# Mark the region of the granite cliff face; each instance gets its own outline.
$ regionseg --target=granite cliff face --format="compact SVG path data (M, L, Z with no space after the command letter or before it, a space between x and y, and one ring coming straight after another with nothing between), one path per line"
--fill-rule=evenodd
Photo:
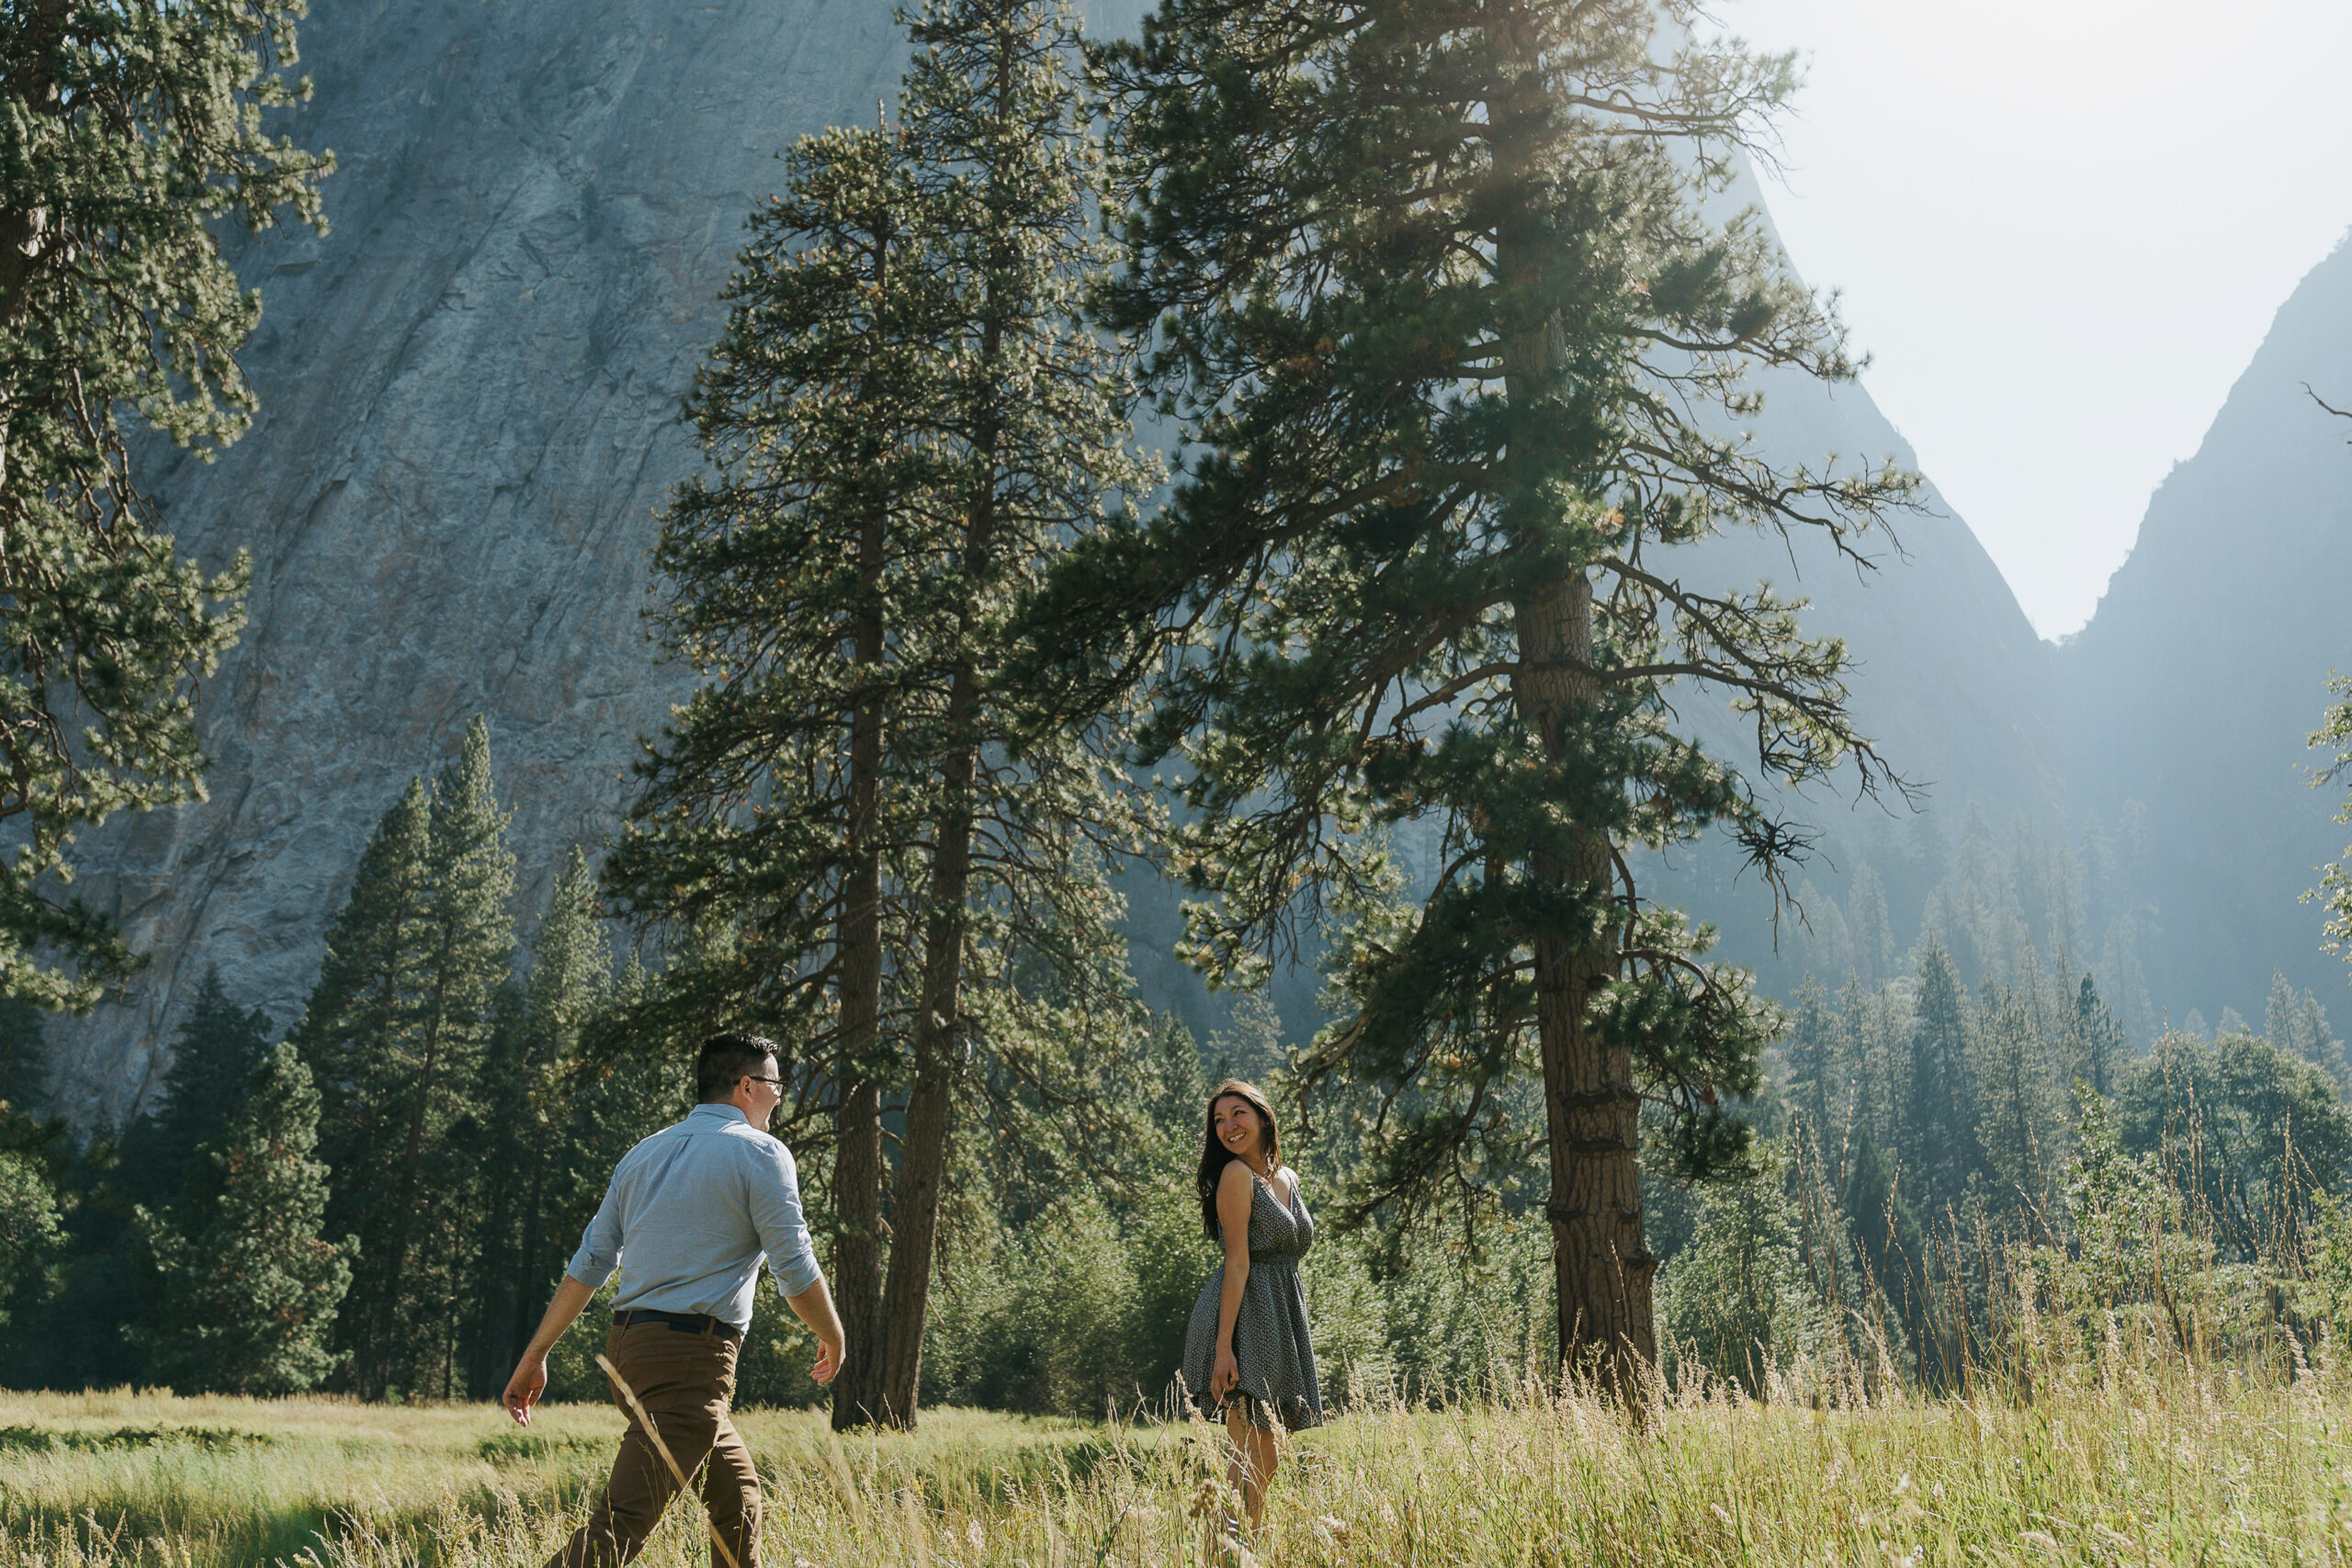
M2077 807L2114 819L2126 798L2146 805L2157 909L2147 950L2152 998L2178 1020L2194 1007L2212 1018L2229 1005L2259 1026L2273 966L2344 1016L2343 966L2319 950L2322 912L2297 900L2352 831L2328 820L2344 790L2309 788L2307 735L2321 720L2330 671L2352 672L2352 431L2312 402L2306 385L2340 408L2352 401L2352 245L2341 244L2300 283L2191 458L2177 467L2152 498L2131 557L2114 576L2091 624L2063 651L2065 767Z
M113 830L92 845L86 887L155 958L124 999L78 1028L61 1028L61 1104L79 1119L126 1110L144 1089L170 1008L216 963L239 999L290 1021L312 981L323 929L366 834L411 774L450 755L470 715L486 713L525 866L528 908L569 843L606 830L635 736L656 728L677 684L653 668L639 628L653 508L695 459L677 402L721 318L718 300L750 206L777 185L775 153L806 130L869 117L896 85L903 48L886 6L855 0L323 0L302 34L317 96L289 130L338 153L326 239L265 240L241 257L241 273L266 291L266 321L248 355L266 411L249 435L211 468L185 460L154 475L181 542L207 561L249 548L255 567L247 636L203 695L211 801Z
M247 636L201 697L212 766L209 803L114 827L89 843L84 893L118 913L153 966L89 1021L55 1026L61 1105L85 1123L131 1110L161 1067L158 1053L207 965L218 964L233 998L290 1022L313 980L325 928L368 830L411 774L449 757L472 714L487 714L531 910L571 842L599 840L616 818L636 737L657 728L681 682L655 665L639 629L654 509L695 457L676 403L722 318L718 300L749 208L780 183L774 153L818 125L865 120L895 89L903 48L885 6L863 0L534 4L534 0L318 0L303 38L317 97L288 130L342 160L327 191L332 236L253 244L239 262L268 309L248 357L266 406L253 432L216 465L164 464L153 475L183 544L208 562L249 548L255 569ZM1735 537L1692 558L1685 574L1715 587L1771 580L1816 599L1815 626L1849 636L1865 661L1857 701L1893 759L1948 798L2054 805L2047 658L1988 558L1959 521L1917 517L1867 582L1811 547ZM1758 435L1783 457L1908 455L1864 392L1782 387ZM1097 27L1130 26L1139 6L1111 0L1091 8ZM1146 987L1172 995L1183 979L1139 953Z

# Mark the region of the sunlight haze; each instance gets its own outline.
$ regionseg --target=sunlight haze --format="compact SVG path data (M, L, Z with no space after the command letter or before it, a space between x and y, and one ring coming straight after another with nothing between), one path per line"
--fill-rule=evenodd
M1913 0L1759 0L1718 10L1721 25L1765 48L1800 50L1807 83L1784 127L1785 165L1768 184L1774 219L1807 281L1841 289L1856 347L1873 355L1868 389L1917 450L1919 464L1991 552L2042 637L2079 629L2131 547L2149 494L2175 462L2188 458L2296 282L2328 254L2352 220L2352 129L2342 82L2352 50L2352 6L2340 0L2247 0L2230 6L2086 0L1998 0L1934 7Z

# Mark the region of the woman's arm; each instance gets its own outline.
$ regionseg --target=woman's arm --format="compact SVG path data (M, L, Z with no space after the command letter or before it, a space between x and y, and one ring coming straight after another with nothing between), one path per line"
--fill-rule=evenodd
M1239 1159L1229 1161L1220 1177L1216 1197L1218 1222L1226 1256L1210 1393L1212 1399L1222 1400L1231 1390L1238 1376L1233 1337L1250 1269L1249 1233L1253 1194L1251 1174Z

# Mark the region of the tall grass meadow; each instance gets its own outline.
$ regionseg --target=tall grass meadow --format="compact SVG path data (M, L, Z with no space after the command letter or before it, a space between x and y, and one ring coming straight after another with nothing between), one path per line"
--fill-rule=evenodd
M1803 1156L1702 1200L1697 1229L1660 1281L1661 1321L1672 1344L1644 1400L1627 1404L1552 1378L1541 1227L1504 1228L1481 1259L1438 1258L1375 1288L1368 1258L1345 1243L1318 1253L1314 1299L1334 1418L1288 1442L1263 1532L1244 1542L1219 1533L1229 1510L1223 1434L1135 1383L1073 1382L1103 1335L1149 1336L1174 1303L1175 1259L1124 1259L1106 1236L1074 1253L1134 1273L1134 1302L1056 1274L1029 1294L951 1293L939 1345L944 1384L1017 1386L1004 1361L1101 1401L1098 1419L934 1406L914 1434L833 1435L819 1409L770 1407L738 1412L770 1498L762 1556L771 1565L1313 1565L2208 1563L2352 1563L2352 1379L2338 1325L2352 1324L2352 1216L2319 1192L2280 1208L2256 1253L2234 1252L2163 1160L2128 1155L2092 1114L2054 1203L2021 1228L1930 1233L1913 1257L1845 1246L1817 1226ZM165 1392L0 1395L0 1568L195 1568L280 1562L304 1568L456 1568L543 1562L580 1519L608 1463L623 1423L568 1371L527 1432L488 1405L176 1397ZM641 1561L660 1568L707 1561L697 1508L677 1504Z

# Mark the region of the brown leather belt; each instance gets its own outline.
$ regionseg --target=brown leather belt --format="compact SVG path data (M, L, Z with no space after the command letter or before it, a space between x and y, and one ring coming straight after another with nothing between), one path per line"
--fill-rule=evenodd
M667 1325L673 1332L714 1335L730 1341L740 1339L742 1331L731 1323L703 1314L681 1314L651 1309L629 1309L615 1312L613 1318L614 1325L618 1329L643 1324L660 1324Z

